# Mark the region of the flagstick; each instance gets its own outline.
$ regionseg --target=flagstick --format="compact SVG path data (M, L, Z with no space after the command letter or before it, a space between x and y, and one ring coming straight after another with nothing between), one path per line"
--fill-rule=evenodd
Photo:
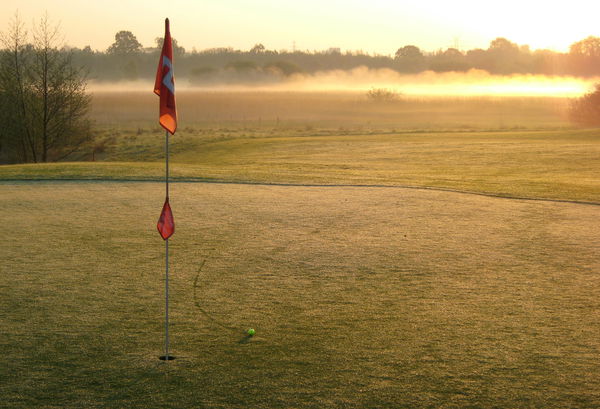
M166 197L168 200L169 196L169 132L165 130L166 140L166 144L165 148L166 152L166 175L165 179L166 185Z
M165 282L165 297L166 301L165 310L165 358L167 362L169 359L169 334L168 330L169 324L169 316L168 312L169 302L169 288L168 284L169 272L169 265L168 258L169 254L168 247L168 237L165 241L166 279ZM168 142L169 132L165 131L166 140L166 144L165 148L166 152L166 175L165 179L166 191L166 197L168 201L169 195L169 144Z
M169 355L169 241L168 237L165 241L165 266L166 270L165 279L165 355L160 358L166 361L175 359L175 357ZM165 131L165 143L166 159L165 163L166 167L165 181L166 193L166 199L169 200L169 132Z
M166 299L165 306L165 359L166 361L170 360L169 353L169 272L168 249L168 237L165 241L166 258L166 269L165 292L165 301Z

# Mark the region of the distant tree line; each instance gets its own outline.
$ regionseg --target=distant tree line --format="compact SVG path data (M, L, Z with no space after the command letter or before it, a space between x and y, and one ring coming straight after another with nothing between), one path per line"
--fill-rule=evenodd
M546 50L530 50L529 46L516 44L504 38L497 38L491 42L488 48L462 51L455 48L426 52L414 45L405 45L399 48L393 56L371 54L360 51L343 53L337 48L321 51L281 51L269 50L261 43L246 51L229 48L215 48L189 52L175 42L174 49L177 75L198 83L257 82L274 81L298 73L312 74L319 71L352 69L359 66L375 69L386 68L402 73L465 71L472 69L480 69L496 75L524 74L567 75L588 77L600 75L600 37L591 36L571 45L569 52L563 53ZM94 51L89 47L70 50L76 63L88 68L92 79L109 81L120 80L151 79L155 73L156 59L162 45L162 38L156 38L154 46L144 47L129 30L116 33L114 43L105 51Z
M57 161L68 158L91 140L90 123L87 118L91 97L85 90L87 79L106 81L153 79L163 39L156 37L154 46L144 47L132 32L124 30L116 33L114 42L104 51L96 51L87 46L82 49L60 46L58 31L44 17L29 36L17 14L12 24L0 36L0 152L0 163ZM529 46L516 44L504 38L497 38L491 42L488 48L463 51L453 48L427 53L414 45L403 45L392 56L355 52L342 52L337 48L321 51L281 51L269 50L261 43L246 51L224 48L187 51L173 39L174 56L176 61L176 75L197 84L252 83L276 82L296 74L312 74L319 71L348 70L361 66L373 69L389 69L401 73L466 71L477 68L498 75L523 74L568 75L583 77L600 76L600 37L590 36L571 45L569 52L563 53L546 50L530 50ZM574 122L599 125L600 87L573 103L571 114ZM378 90L370 90L370 96L376 100L389 100L397 96Z

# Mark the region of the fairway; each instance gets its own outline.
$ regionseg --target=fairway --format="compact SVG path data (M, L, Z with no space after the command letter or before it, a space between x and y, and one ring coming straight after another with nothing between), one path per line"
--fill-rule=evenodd
M256 134L238 129L230 129L222 134L215 130L197 128L172 138L171 177L176 180L276 184L365 185L426 187L455 190L510 197L565 200L600 203L600 133L595 129L452 132L386 132L347 134L334 131L255 130ZM164 177L164 133L146 130L137 136L135 132L119 136L115 146L102 162L86 162L10 165L0 166L0 179L18 180L45 179L145 180L158 181Z
M259 408L430 408L489 407L590 408L600 406L600 264L598 260L600 206L497 198L448 192L392 187L327 187L173 183L171 198L177 229L171 241L172 280L171 285L172 351L179 358L168 364L158 361L163 341L164 246L155 228L165 186L151 182L125 183L93 181L89 182L4 182L0 183L1 224L8 233L2 247L0 317L3 363L0 370L2 406L9 408L152 408L156 407ZM249 327L257 329L252 340L243 337Z

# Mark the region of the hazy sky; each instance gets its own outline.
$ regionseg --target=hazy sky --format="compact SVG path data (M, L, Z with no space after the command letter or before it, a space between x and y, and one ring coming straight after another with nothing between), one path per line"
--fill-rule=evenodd
M487 48L490 41L497 37L503 37L520 44L529 44L533 49L544 48L566 51L569 45L590 35L600 36L600 2L594 0L546 1L513 0L479 1L455 0L450 1L416 0L403 1L365 0L155 0L2 0L0 23L3 30L17 9L23 21L30 23L47 12L52 21L59 22L67 44L79 47L90 45L93 49L104 50L113 42L115 33L121 30L131 30L145 47L154 45L154 38L163 35L163 19L168 16L171 21L171 33L187 50L229 46L245 50L260 42L268 49L292 49L294 42L298 50L322 50L333 47L392 55L402 45L413 44L427 51L433 51L458 45L460 49Z

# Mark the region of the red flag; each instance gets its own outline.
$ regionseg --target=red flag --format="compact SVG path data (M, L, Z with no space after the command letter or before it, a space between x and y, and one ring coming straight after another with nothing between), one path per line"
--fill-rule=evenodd
M154 89L154 93L160 97L159 122L162 127L172 134L175 133L177 126L177 119L175 99L172 42L169 27L168 17L165 21L165 34L160 58L157 71Z
M165 202L162 210L157 224L157 228L161 236L164 240L168 239L174 232L175 228L173 215L169 203L168 197Z

